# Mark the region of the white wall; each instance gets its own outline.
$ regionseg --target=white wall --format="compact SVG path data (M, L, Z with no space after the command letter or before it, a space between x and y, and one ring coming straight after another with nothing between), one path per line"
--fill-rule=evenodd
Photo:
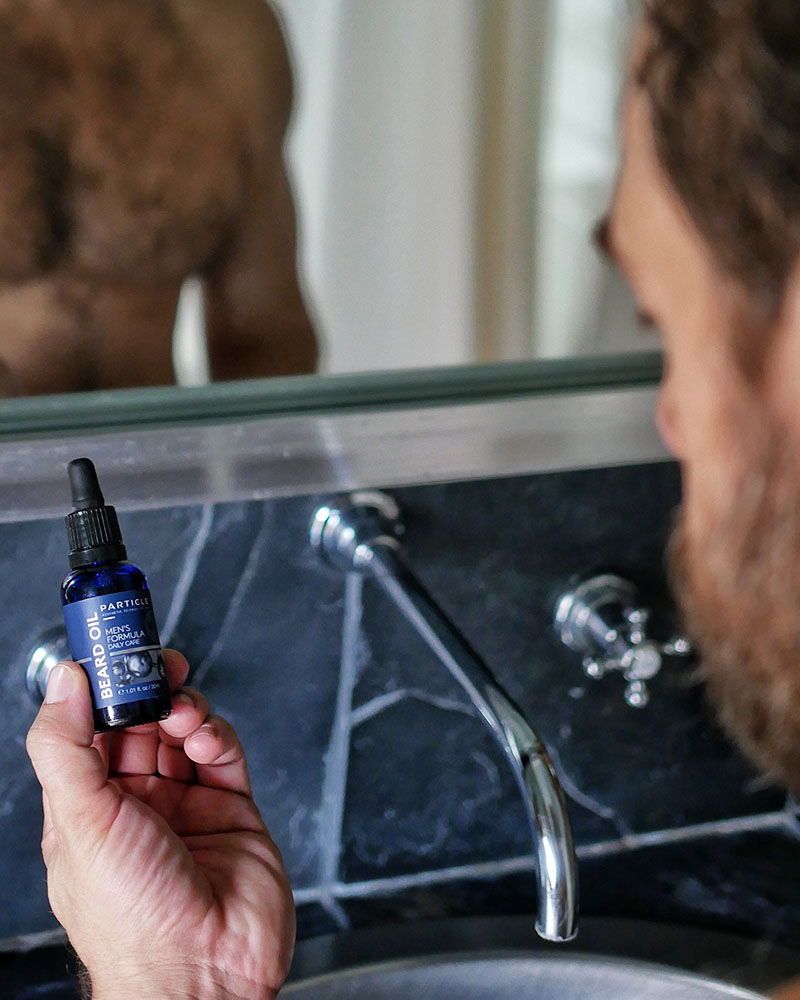
M641 347L627 293L589 246L590 230L607 203L615 170L617 97L622 79L627 0L274 0L283 18L296 67L296 112L288 149L298 204L302 268L324 344L323 370L334 372L422 366Z
M469 360L473 353L475 242L473 233L477 161L476 107L479 103L478 6L456 0L283 0L278 5L284 17L297 67L296 124L289 146L301 227L301 253L308 284L325 345L322 366L332 372L435 365Z
M639 335L632 301L619 276L596 253L588 237L611 197L618 156L618 123L631 9L630 0L557 0L552 4L546 90L541 127L535 294L531 327L533 334L532 353L542 357L654 348Z

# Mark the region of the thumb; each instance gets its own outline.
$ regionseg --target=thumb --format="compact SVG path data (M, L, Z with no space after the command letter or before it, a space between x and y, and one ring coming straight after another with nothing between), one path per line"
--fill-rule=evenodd
M26 744L28 753L49 805L49 817L57 833L72 834L92 828L113 816L118 802L118 792L108 783L106 766L93 745L94 729L88 681L83 670L76 663L64 662L56 665L49 676L45 700L28 733Z

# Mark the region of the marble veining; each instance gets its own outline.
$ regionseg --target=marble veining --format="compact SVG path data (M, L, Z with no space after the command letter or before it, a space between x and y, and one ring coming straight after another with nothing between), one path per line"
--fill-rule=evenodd
M357 727L399 703L409 699L430 705L443 711L474 715L474 709L468 701L459 701L449 698L432 694L420 688L405 688L392 691L375 697L352 712L351 721L352 728Z
M267 520L264 516L260 529L253 542L246 562L237 580L236 586L225 611L216 639L208 652L192 672L191 681L193 685L201 687L210 671L215 665L229 638L229 632L241 609L250 587L253 582L259 562L263 554L269 527Z
M185 607L191 585L196 577L199 562L212 530L214 518L214 506L206 503L201 509L200 520L193 532L194 536L186 550L180 574L177 580L171 601L160 629L160 637L163 645L168 646L171 642L176 625Z
M349 574L346 580L345 612L343 618L341 663L335 710L329 746L325 758L321 803L318 815L318 834L320 846L320 900L339 928L348 928L349 922L330 889L337 880L341 852L342 830L348 771L352 722L351 717L352 695L359 669L362 651L359 645L362 581L358 575Z

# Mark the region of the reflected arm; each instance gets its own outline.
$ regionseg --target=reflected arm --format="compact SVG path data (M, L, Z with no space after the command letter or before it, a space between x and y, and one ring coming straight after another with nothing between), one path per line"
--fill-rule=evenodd
M227 238L205 272L206 320L209 361L213 380L315 372L318 358L317 341L303 299L297 271L296 223L293 196L282 149L292 107L292 76L285 42L274 12L265 4L260 13L256 78L248 76L252 89L244 95L243 127L246 133L241 165L241 191L238 212Z

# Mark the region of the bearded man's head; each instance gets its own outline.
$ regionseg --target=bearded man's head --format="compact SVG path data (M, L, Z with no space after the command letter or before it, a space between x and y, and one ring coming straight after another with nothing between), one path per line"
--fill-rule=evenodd
M800 267L800 25L795 0L647 0L633 49L625 99L623 159L614 199L600 239L624 272L642 311L660 331L666 360L657 416L662 435L681 463L685 498L670 557L676 594L723 722L762 769L800 793Z

